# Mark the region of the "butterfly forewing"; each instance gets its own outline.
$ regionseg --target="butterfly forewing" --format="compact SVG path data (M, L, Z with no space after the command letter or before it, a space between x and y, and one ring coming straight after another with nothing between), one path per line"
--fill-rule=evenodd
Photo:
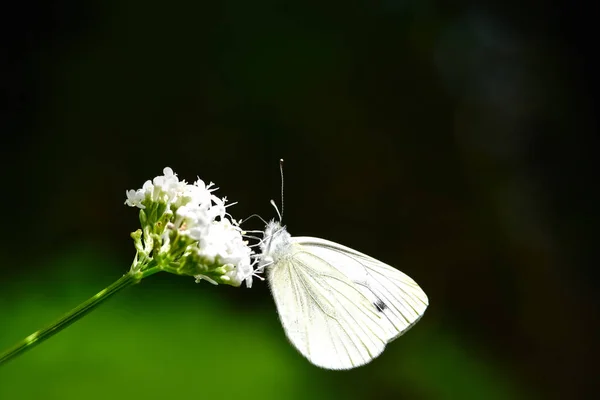
M380 321L380 327L387 332L386 341L391 341L405 332L420 319L428 305L428 298L419 286L410 277L398 270L371 257L347 247L322 239L307 237L294 237L293 241L305 248L307 252L314 255L352 281L357 289L371 302L372 307L384 316Z

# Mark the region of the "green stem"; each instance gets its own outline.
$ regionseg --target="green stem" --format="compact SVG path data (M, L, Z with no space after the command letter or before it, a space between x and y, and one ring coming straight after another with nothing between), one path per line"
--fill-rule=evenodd
M61 318L48 326L28 336L4 352L0 354L0 365L30 349L64 329L74 322L83 317L113 295L125 288L139 282L144 278L160 271L159 267L153 267L141 272L133 273L129 272L115 282L67 313Z

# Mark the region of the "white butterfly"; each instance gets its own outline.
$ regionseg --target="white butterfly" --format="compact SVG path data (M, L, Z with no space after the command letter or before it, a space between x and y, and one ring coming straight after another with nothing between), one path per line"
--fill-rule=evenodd
M261 244L260 266L267 270L267 276L280 318L288 339L311 363L323 368L340 370L353 368L366 364L381 354L387 344L405 332L420 319L428 305L428 298L419 286L408 276L396 269L373 258L352 249L327 240L309 237L293 237L275 220L267 224Z

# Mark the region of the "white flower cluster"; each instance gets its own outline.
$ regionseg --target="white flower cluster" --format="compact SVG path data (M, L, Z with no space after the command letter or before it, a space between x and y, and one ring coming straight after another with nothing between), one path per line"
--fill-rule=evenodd
M161 260L167 260L168 265L161 265L164 270L177 273L182 269L177 266L186 266L186 272L190 271L189 264L194 263L198 267L190 269L197 280L205 279L212 283L227 283L237 287L245 280L247 288L251 286L253 270L253 253L242 236L243 232L236 221L226 211L226 198L218 198L212 193L216 190L212 182L207 185L200 179L191 184L179 179L172 169L167 167L163 171L164 175L155 177L152 181L146 181L141 189L126 191L126 205L140 208L147 226L143 227L146 243L152 243L152 248L160 248L158 253ZM159 242L151 237L153 232Z
M145 209L147 203L165 203L169 207L176 209L186 204L197 205L204 205L209 208L210 203L213 198L220 203L220 199L210 193L216 189L209 190L213 184L211 182L207 187L202 180L198 179L194 185L187 184L183 179L181 182L171 168L167 167L163 169L164 176L157 176L151 181L149 180L144 183L141 189L135 190L128 190L126 193L127 199L125 203L130 206Z

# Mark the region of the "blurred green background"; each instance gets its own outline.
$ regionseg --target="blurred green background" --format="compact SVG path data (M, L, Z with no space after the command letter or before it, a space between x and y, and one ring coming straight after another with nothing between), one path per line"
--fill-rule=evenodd
M430 297L430 307L422 320L371 364L348 372L325 371L309 364L287 343L266 283L257 281L251 289L195 284L193 280L160 273L123 292L49 341L0 367L0 399L208 398L307 399L481 399L586 398L596 394L592 358L596 349L596 286L597 166L592 84L595 78L583 7L542 1L496 2L405 0L326 2L225 1L208 3L135 1L83 2L16 2L1 12L0 90L5 101L0 111L4 224L0 246L0 348L8 347L112 283L127 270L135 253L128 233L138 228L137 211L123 205L126 189L137 188L170 165L183 179L213 181L221 188L218 194L240 203L229 210L238 219L257 213L267 219L276 216L268 201L280 197L278 158L286 159L285 222L291 234L317 236L343 243L394 265L415 279ZM261 229L256 219L244 227Z

